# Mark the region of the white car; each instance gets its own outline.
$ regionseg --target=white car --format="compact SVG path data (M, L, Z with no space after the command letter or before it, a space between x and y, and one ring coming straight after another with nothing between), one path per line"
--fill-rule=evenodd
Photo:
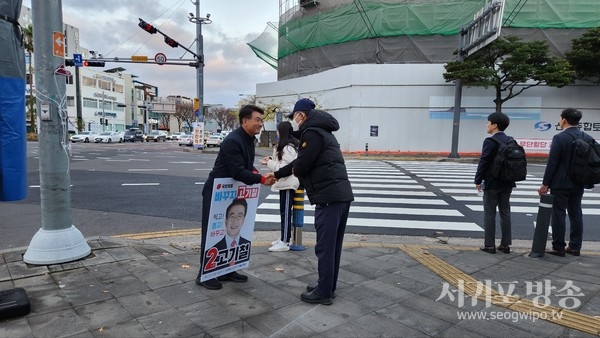
M97 136L98 138L99 132L95 131L83 131L78 134L72 136L71 138L71 142L76 143L76 142L80 142L89 143L90 141L94 141Z
M175 132L171 134L171 139L174 140L179 140L179 138L183 135L191 135L190 133L184 132Z
M178 140L179 147L180 146L192 146L193 144L193 135L183 134L184 135L179 135Z
M212 135L207 139L206 143L206 147L212 147L210 146L220 147L221 144L224 138L222 135Z
M95 139L94 142L97 143L111 143L115 142L122 143L124 138L123 134L122 132L110 131L100 133Z

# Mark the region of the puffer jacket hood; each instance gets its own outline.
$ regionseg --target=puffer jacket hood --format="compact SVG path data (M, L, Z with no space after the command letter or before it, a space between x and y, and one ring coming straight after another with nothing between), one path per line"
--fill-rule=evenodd
M330 114L326 112L319 110L313 109L306 114L310 117L306 121L301 124L299 131L301 132L306 129L315 127L324 129L325 130L331 132L339 130L340 127L338 121Z

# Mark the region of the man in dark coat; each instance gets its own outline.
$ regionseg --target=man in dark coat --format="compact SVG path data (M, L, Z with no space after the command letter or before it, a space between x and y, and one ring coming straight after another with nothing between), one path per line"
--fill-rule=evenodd
M494 159L499 150L500 144L504 144L508 142L510 138L504 132L510 122L509 117L502 113L496 112L489 115L486 128L488 134L492 135L484 140L481 154L474 182L478 192L483 190L484 222L484 246L480 248L482 251L494 254L496 253L495 241L496 219L496 209L497 207L500 215L501 239L500 244L497 249L505 253L510 253L510 246L512 243L510 205L510 197L515 183L510 181L502 181L492 175L491 170Z
M292 124L300 144L297 159L291 163L294 175L298 177L308 196L310 203L315 205L315 221L316 238L315 253L318 259L318 281L316 285L307 285L307 291L301 294L301 300L310 303L330 305L336 289L342 250L343 239L351 203L354 199L343 156L338 142L332 132L339 129L338 121L328 113L315 109L315 104L310 100L305 98L297 101L292 112L287 117L292 119ZM288 176L283 168L274 175L278 178Z
M552 249L545 253L563 257L567 253L579 256L582 243L583 225L581 203L584 190L583 186L574 182L568 175L572 152L572 142L576 139L581 137L583 132L578 127L582 114L578 109L568 108L561 112L559 126L564 130L553 137L542 184L538 191L540 195L548 193L550 188L553 198L553 204L551 220L552 234ZM568 248L564 240L566 229L565 218L567 211L570 222L570 240Z

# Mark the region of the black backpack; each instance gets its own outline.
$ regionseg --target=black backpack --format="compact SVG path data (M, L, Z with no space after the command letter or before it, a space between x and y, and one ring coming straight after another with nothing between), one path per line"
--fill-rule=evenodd
M501 181L510 181L515 182L525 180L527 173L527 167L526 154L524 148L520 145L510 136L508 143L503 143L493 138L492 139L498 143L499 147L492 163L490 171L491 175Z
M568 172L569 177L577 184L588 186L600 183L600 145L589 135L583 132L582 132L581 136L572 142L572 152L570 164Z

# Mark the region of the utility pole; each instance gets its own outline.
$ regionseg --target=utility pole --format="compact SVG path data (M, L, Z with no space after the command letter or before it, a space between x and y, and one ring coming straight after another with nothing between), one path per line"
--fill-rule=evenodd
M203 47L202 24L209 24L213 22L210 19L210 14L206 14L206 18L200 17L200 0L194 2L195 6L195 17L191 12L190 14L189 21L196 24L196 52L198 60L197 71L197 97L199 101L198 113L196 117L196 124L204 123L205 122L203 117L201 118L204 111L203 84L203 72L204 62ZM201 128L203 134L204 127ZM203 138L203 135L199 136Z
M35 50L39 52L36 56L35 65L37 99L37 108L40 113L39 126L39 160L42 227L33 237L23 258L24 262L31 264L45 265L63 263L86 257L91 251L81 232L72 224L71 205L71 196L67 132L68 124L66 110L66 83L58 71L64 69L64 42L61 0L32 0L32 12L34 31Z

